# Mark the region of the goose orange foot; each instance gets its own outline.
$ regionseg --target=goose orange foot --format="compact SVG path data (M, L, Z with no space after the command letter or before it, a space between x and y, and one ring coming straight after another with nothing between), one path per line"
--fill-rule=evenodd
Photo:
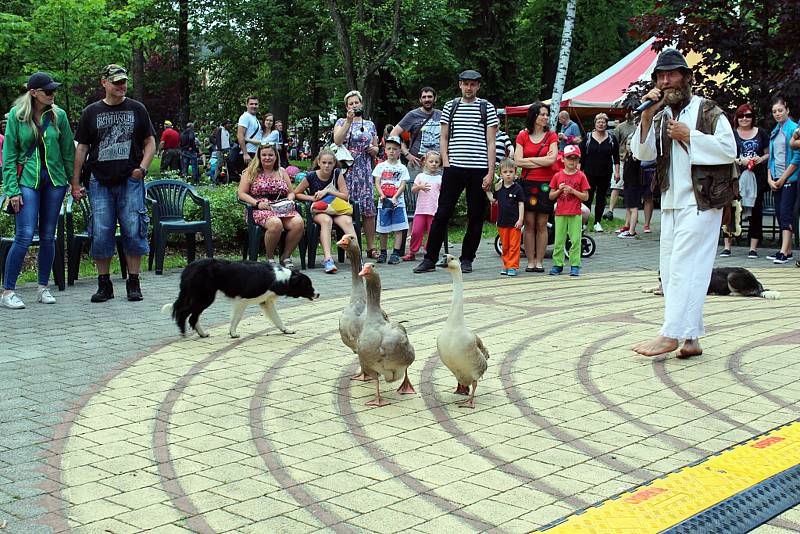
M368 381L372 379L368 376L362 370L362 372L356 375L351 376L350 378L351 380L360 381Z
M469 386L467 385L463 385L459 383L454 393L460 395L469 395Z
M406 395L407 394L417 394L411 383L409 379L406 371L404 379L400 386L397 390L398 393Z
M367 407L368 406L380 407L391 404L385 398L379 397L377 397L367 402L366 403Z

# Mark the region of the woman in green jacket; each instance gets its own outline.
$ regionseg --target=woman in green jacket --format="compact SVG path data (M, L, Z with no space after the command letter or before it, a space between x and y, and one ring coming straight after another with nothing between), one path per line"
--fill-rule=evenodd
M55 252L55 229L73 168L75 149L72 132L65 111L54 105L54 92L60 85L45 73L37 72L28 79L27 92L18 98L8 115L2 158L3 189L16 216L16 232L14 242L7 256L3 281L3 292L0 305L12 309L24 308L25 304L15 292L16 282L35 231L39 229L38 281L37 302L49 304L56 303L48 287Z

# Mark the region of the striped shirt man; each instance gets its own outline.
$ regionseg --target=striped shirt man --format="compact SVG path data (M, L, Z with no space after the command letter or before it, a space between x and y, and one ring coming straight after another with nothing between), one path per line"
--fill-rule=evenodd
M448 158L450 166L454 167L487 169L487 146L486 131L487 127L500 125L495 106L481 98L477 98L471 102L459 101L453 117L453 100L446 103L442 112L441 123L450 127L448 147ZM485 102L486 114L486 124L484 124L481 114L481 102Z

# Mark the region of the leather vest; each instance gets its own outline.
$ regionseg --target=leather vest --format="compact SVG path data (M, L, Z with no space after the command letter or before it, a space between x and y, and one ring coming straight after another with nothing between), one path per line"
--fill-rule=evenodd
M713 208L722 208L730 204L738 195L738 180L739 172L734 163L718 165L691 165L691 175L694 194L699 211L704 211ZM671 157L672 141L667 134L664 110L660 110L654 117L654 127L656 134L656 146L658 155L656 161L656 175L651 187L655 191L657 187L662 192L667 191L669 187L669 173ZM715 131L717 121L723 113L713 100L707 99L702 99L698 113L695 129L704 134L713 135Z

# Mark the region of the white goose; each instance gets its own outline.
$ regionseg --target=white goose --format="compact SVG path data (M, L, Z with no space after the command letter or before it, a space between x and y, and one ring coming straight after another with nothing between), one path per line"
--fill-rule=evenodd
M467 400L459 404L464 407L474 408L474 397L477 386L477 381L481 379L487 368L488 352L481 339L466 327L464 317L463 283L460 263L454 256L447 254L447 270L451 273L453 280L453 295L452 306L447 320L442 330L437 337L437 348L440 359L457 378L459 386L455 393L461 393L462 388L468 390L471 383L472 390Z
M415 359L415 353L404 327L388 320L380 305L381 285L380 277L372 263L366 263L359 274L364 278L366 287L366 309L362 329L357 341L357 350L362 370L368 377L376 379L376 397L366 405L381 406L389 403L380 396L379 377L383 376L387 382L394 382L404 375L404 379L397 392L404 393L416 393L408 378L407 369Z

